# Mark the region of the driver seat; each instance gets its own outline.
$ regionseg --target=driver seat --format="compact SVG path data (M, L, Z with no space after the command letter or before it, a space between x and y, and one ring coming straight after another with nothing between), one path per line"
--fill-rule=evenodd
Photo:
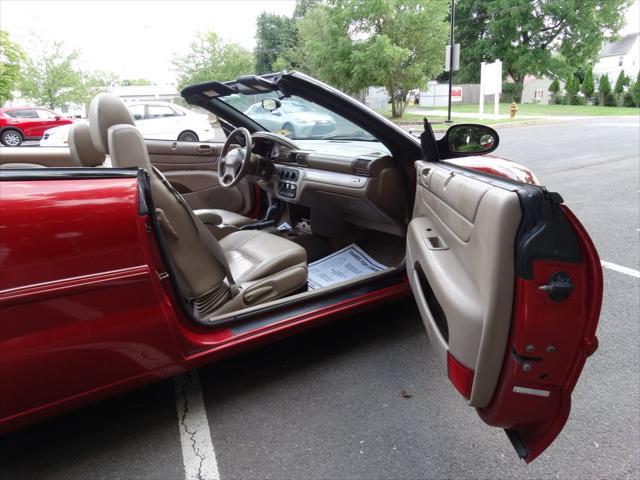
M230 312L276 299L301 289L307 284L306 250L295 243L284 238L257 230L236 231L226 236L218 242L201 221L189 208L184 200L151 164L143 137L135 127L130 125L117 125L108 129L108 145L113 166L119 168L140 168L148 172L153 205L166 247L183 296L192 309L195 318L203 320L211 316Z
M107 93L103 93L96 96L91 103L89 111L89 128L75 124L70 133L70 145L72 155L77 162L84 166L97 166L100 158L102 159L99 163L104 162L104 156L109 153L107 133L110 127L118 124L135 125L133 118L124 104L117 96ZM207 223L219 224L225 226L239 227L256 222L256 220L231 211L216 209L201 209L196 212L207 219ZM87 139L86 133L90 133L90 138L93 143L92 149L82 139Z

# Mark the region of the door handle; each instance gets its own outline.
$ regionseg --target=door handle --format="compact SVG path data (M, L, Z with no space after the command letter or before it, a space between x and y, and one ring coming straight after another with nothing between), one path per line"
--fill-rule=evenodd
M421 172L421 176L422 182L425 187L430 188L430 182L431 178L432 170L431 168L424 168Z
M204 153L212 151L211 150L211 146L207 145L199 145L196 147L196 151L200 153Z

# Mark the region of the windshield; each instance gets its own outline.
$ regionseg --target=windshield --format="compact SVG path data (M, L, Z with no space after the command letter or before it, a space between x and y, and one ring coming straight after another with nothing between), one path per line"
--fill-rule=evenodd
M339 115L321 106L300 97L294 96L282 98L275 92L253 95L235 94L218 98L242 112L270 132L282 134L294 140L329 139L368 141L377 141L372 135ZM262 99L271 98L280 100L280 107L272 111L265 109L262 105Z

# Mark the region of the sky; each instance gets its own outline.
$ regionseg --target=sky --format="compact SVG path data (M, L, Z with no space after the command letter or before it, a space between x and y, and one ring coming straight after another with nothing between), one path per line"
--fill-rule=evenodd
M160 84L174 81L176 75L171 69L171 59L174 53L185 52L196 33L213 30L226 41L235 42L250 50L255 47L255 21L260 12L265 11L281 15L291 16L295 7L295 0L264 1L157 1L126 1L122 0L100 1L95 0L57 1L0 0L0 28L9 31L11 38L25 45L34 32L42 40L28 47L27 52L34 56L54 40L62 40L69 49L79 49L82 55L82 67L86 70L102 70L114 72L121 78L149 78Z
M116 73L122 78L148 78L160 84L173 82L176 78L171 66L172 55L186 51L196 32L213 30L225 40L235 42L250 50L255 47L255 21L260 12L265 11L281 15L292 15L296 0L176 1L143 0L139 1L111 0L107 1L90 0L60 1L0 0L0 28L9 32L11 37L27 47L32 56L55 40L63 40L68 49L79 49L82 55L82 67L86 70L102 70ZM640 31L640 1L636 1L626 14L627 24L621 34ZM34 45L27 45L34 32L41 39Z

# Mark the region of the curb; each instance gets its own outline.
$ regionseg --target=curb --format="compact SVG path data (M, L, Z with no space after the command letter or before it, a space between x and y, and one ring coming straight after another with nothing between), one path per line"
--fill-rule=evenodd
M513 128L522 126L541 125L561 123L569 120L563 119L540 118L538 119L534 119L512 122L506 122L487 125L491 128L497 129L508 128ZM461 123L453 123L449 125L443 124L445 122L430 122L434 132L437 133L443 133L447 131L450 126ZM407 130L407 127L412 127L422 129L423 123L421 122L416 122L403 121L399 122L392 122L401 127Z

